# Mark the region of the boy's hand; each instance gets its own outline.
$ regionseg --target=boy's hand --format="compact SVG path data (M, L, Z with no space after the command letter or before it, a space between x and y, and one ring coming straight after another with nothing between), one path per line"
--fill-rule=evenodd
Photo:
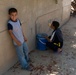
M9 33L11 37L16 43L18 46L21 46L21 42L17 40L17 39L14 35L12 31L13 30L9 30Z
M45 38L49 41L47 42L52 42L47 36L43 37Z
M16 42L18 46L21 46L21 42L18 41Z
M24 41L27 42L27 38L24 37Z
M45 36L43 37L47 39L49 37Z

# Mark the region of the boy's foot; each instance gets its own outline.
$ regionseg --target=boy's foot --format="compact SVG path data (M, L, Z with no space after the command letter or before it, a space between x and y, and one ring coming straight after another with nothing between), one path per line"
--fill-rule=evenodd
M30 67L27 67L26 70L31 71L34 69Z
M58 53L61 53L62 51L62 49L60 48L58 48Z
M28 68L22 68L20 69L30 71L34 70L30 67L26 67Z
M27 61L27 62L31 62L31 61L30 57Z

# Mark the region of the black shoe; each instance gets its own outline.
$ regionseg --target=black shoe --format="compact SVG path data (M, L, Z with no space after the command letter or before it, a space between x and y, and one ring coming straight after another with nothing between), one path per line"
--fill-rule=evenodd
M31 61L30 57L27 61L27 62L31 62Z
M30 67L27 67L26 70L30 71L34 70Z

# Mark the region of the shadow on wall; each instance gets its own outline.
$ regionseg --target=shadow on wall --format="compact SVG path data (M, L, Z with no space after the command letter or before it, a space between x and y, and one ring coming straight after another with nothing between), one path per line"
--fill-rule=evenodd
M53 11L46 14L40 16L36 19L35 24L35 30L36 34L41 33L47 33L49 35L51 32L52 31L49 26L49 23L53 23L51 22L54 21L54 20L60 22L61 22L61 15L59 13L59 9L57 9Z

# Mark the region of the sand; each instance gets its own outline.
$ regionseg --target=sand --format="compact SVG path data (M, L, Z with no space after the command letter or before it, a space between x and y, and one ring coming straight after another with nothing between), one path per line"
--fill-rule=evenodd
M30 63L32 68L33 68L33 71L29 72L31 71L22 70L20 65L18 64L20 63L18 63L10 69L4 74L2 75L76 75L76 19L75 17L71 17L68 23L67 22L64 26L63 25L61 29L63 34L64 40L63 52L61 53L54 53L50 50L43 51L35 50L30 53L30 57L31 61Z

